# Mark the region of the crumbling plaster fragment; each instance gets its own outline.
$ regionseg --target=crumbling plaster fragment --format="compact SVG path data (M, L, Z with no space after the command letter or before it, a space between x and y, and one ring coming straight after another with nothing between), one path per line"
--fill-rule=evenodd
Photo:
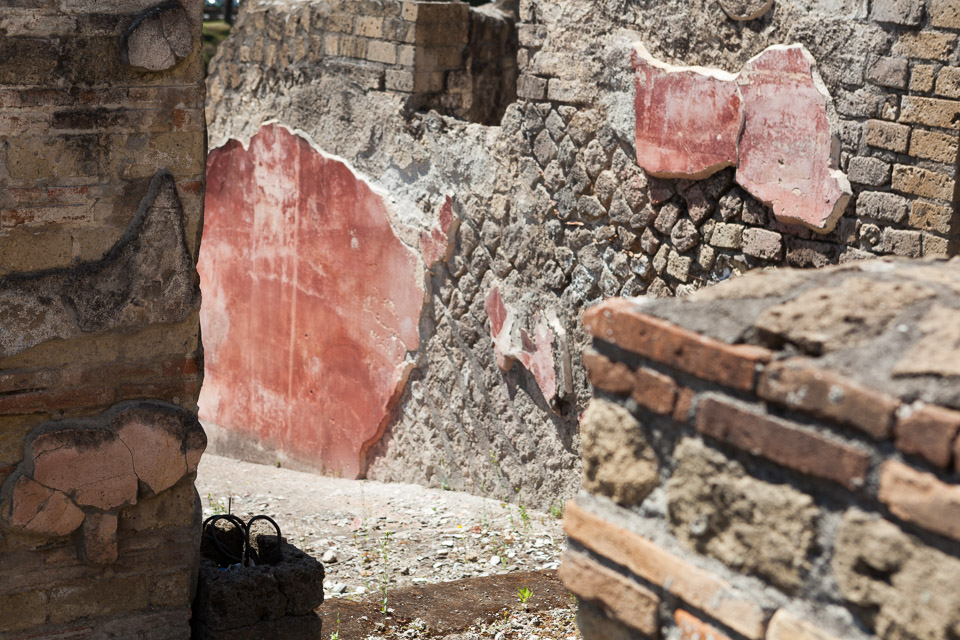
M837 167L839 143L831 124L831 98L816 70L812 55L801 45L771 46L747 62L737 76L711 68L674 66L655 59L642 44L635 45L631 58L636 74L636 147L638 164L656 177L702 179L725 167L737 166L736 181L755 197L771 207L777 220L803 225L822 234L832 230L843 213L852 193L848 179Z
M134 217L123 236L100 260L53 271L9 275L0 279L0 359L53 339L67 339L90 333L103 333L122 328L126 330L154 323L171 323L183 321L199 304L200 295L196 273L186 242L183 211L174 179L168 171L160 171L153 177Z
M192 29L187 13L179 2L172 0L152 7L136 18L123 36L122 51L123 59L132 66L152 71L163 71L176 65L178 61L189 56L194 47Z
M107 563L116 558L116 535L117 513L122 508L136 504L138 499L160 493L195 471L206 444L206 437L195 417L184 409L158 401L122 403L95 418L46 422L33 429L26 439L24 459L0 488L0 522L19 530L41 536L67 536L83 525L83 552L86 559L95 563Z
M510 371L516 361L532 373L546 401L569 394L572 390L571 366L565 330L553 310L535 310L531 316L533 336L518 322L518 313L504 302L499 286L494 286L487 294L484 303L490 323L494 350L498 367L503 371Z

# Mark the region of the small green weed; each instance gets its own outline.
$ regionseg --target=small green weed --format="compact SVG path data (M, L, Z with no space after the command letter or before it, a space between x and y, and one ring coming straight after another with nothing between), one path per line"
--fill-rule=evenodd
M525 604L533 594L526 586L524 586L518 590L518 596L520 600L521 604Z

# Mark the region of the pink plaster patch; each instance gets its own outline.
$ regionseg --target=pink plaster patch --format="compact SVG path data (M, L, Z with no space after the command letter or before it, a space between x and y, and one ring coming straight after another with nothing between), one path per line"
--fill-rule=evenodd
M181 439L169 431L160 427L154 422L148 422L136 419L132 419L117 430L118 437L127 446L133 457L133 467L138 478L155 494L173 486L187 473L187 460L181 448Z
M823 85L815 76L813 59L803 47L796 45L788 47L771 47L746 63L737 80L743 99L745 125L740 144L740 157L736 180L750 193L773 208L774 215L781 221L799 223L818 231L831 231L845 209L851 193L850 185L842 171L833 168L834 142L825 107L829 98Z
M632 63L636 71L636 143L638 164L654 176L701 179L726 166L737 166L736 180L750 193L773 208L774 216L782 222L799 223L823 234L833 230L852 193L845 174L836 168L837 154L827 112L830 97L817 74L812 56L800 45L771 47L749 61L737 76L718 70L670 65L656 60L639 43L632 53Z
M682 67L666 64L653 58L640 43L633 51L632 62L635 71L636 150L639 164L654 176L665 177L705 178L719 170L737 164L737 141L741 128L741 101L733 75L720 71L694 67Z
M452 254L456 229L459 223L453 213L451 197L447 196L438 216L438 223L428 232L422 233L420 239L420 251L425 263L429 267L439 262L446 262Z
M396 237L383 199L344 163L321 154L304 139L277 125L266 125L251 140L247 150L234 140L209 153L202 251L198 267L204 298L201 320L206 356L205 380L199 401L201 416L229 430L245 433L268 448L279 449L328 472L352 478L362 475L365 450L380 437L409 372L407 353L419 347L419 317L424 303L423 273L416 254Z
M79 527L84 518L83 512L61 492L52 490L25 476L19 476L16 481L11 494L9 507L11 511L9 521L12 526L41 535L58 536L67 535Z
M30 448L33 459L33 478L41 484L69 495L78 505L110 510L136 503L138 487L130 450L111 430L97 428L69 429L43 434L34 439Z
M491 323L491 333L497 364L502 371L509 371L517 360L533 375L543 395L548 401L557 396L558 387L557 362L554 352L554 346L558 337L541 315L537 313L534 318L535 329L533 338L525 329L515 329L515 312L504 303L499 287L495 286L488 293L485 299L485 308Z
M518 358L523 365L533 374L544 397L549 400L557 395L557 379L553 347L555 336L542 318L537 317L534 339L532 340L525 330L521 330L521 340L522 350Z

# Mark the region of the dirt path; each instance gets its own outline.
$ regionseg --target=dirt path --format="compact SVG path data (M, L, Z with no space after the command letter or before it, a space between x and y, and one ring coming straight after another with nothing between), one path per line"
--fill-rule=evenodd
M328 602L321 608L325 621L325 639L337 631L336 623L329 612L340 612L340 640L369 637L425 638L429 637L521 639L578 638L573 621L572 600L554 578L564 540L558 516L468 494L430 489L414 485L345 480L205 455L199 466L197 482L206 517L230 509L241 518L263 513L276 519L288 541L322 559L327 571L324 588ZM444 586L434 586L468 578L482 579ZM446 610L442 594L448 590L451 605ZM346 597L355 603L338 605L336 599ZM453 602L463 609L455 616L447 615L455 609ZM462 587L472 594L468 599L458 593ZM532 594L521 604L523 588Z

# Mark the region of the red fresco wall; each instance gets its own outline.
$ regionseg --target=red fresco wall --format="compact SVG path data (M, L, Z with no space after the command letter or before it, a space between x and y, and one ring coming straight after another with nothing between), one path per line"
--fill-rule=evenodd
M333 474L356 478L363 474L364 452L381 434L410 370L406 353L419 347L418 323L424 300L423 268L416 253L396 238L385 202L344 163L319 153L304 139L277 125L266 125L251 139L248 150L233 140L208 155L204 229L199 267L203 297L201 321L205 351L206 377L199 401L201 418Z

